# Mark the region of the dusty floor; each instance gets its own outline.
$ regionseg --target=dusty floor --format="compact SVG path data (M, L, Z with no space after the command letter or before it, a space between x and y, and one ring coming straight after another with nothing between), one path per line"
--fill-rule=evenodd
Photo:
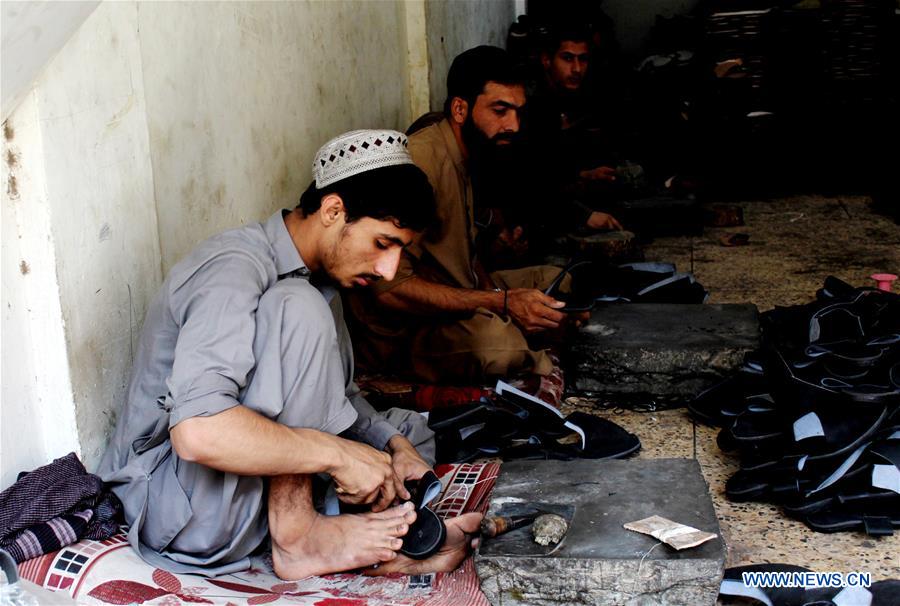
M855 285L875 285L868 275L878 272L900 273L900 228L889 219L871 212L866 197L827 198L812 195L796 197L742 203L745 226L732 228L707 228L703 236L659 239L646 249L647 260L675 262L680 270L689 270L710 290L710 303L754 303L763 311L778 305L808 302L829 273ZM694 424L683 409L641 413L624 410L593 410L597 414L609 418L639 436L643 445L639 458L693 457L698 460L710 489L727 547L727 566L776 561L805 566L817 571L870 571L873 579L900 578L900 534L874 540L861 533L820 534L783 515L776 506L762 503L731 503L724 495L725 480L738 468L738 459L719 450L715 441L717 429ZM725 248L718 242L722 234L736 231L750 235L749 246Z
M742 203L745 226L729 228L705 228L703 236L657 239L645 251L648 260L664 260L676 263L679 270L692 272L710 291L709 303L755 303L762 312L778 305L791 305L808 302L829 274L855 285L875 286L869 275L879 272L900 273L900 227L888 218L869 211L869 198L861 196L827 198L820 196L796 196L787 198ZM737 232L749 235L749 246L725 247L718 242L724 234ZM900 284L895 284L895 291L900 290Z

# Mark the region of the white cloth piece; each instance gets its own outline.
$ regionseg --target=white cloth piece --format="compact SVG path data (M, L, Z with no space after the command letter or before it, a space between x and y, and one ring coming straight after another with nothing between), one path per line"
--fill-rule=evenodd
M892 491L896 493L900 494L900 471L895 465L873 465L872 478L872 486Z
M843 588L843 589L831 599L835 606L871 606L873 597L867 589L860 587L848 587Z
M811 412L796 420L793 425L794 440L798 442L811 437L820 437L825 435L823 427L819 418L815 413Z
M747 597L758 601L767 606L773 606L773 604L766 594L758 588L745 586L743 582L736 580L724 579L720 585L720 594L722 595Z

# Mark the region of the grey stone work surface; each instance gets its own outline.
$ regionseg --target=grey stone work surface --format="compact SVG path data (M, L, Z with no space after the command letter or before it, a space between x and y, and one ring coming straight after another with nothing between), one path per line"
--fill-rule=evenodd
M748 304L702 305L685 304L607 304L596 308L573 342L567 362L568 376L576 391L618 394L646 394L658 396L689 396L697 394L739 367L746 353L759 347L759 322L756 306Z
M572 518L569 531L558 546L543 547L532 542L530 528L518 529L494 539L484 539L474 559L482 589L493 606L532 605L536 606L600 604L614 606L702 606L715 604L724 568L725 552L721 537L689 550L677 551L651 537L623 529L623 524L656 514L708 532L720 533L709 492L697 462L691 459L626 460L622 461L516 461L504 463L493 492L488 515L508 512L511 505L526 508L532 503Z

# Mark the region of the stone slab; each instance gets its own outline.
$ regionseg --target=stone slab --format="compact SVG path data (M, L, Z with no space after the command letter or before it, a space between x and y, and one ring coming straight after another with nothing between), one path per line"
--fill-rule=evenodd
M742 363L745 354L759 347L759 320L756 306L748 304L697 305L689 304L609 304L596 307L588 323L583 326L573 341L567 363L570 378L576 391L617 394L644 394L661 397L689 397L698 393L735 369Z
M643 254L638 240L633 232L621 230L586 234L575 233L567 235L567 242L570 253L579 258L605 262L615 265L630 262L643 260Z
M725 550L721 537L694 548L678 552L648 536L623 529L623 524L655 514L720 535L716 514L698 464L694 459L637 459L625 461L515 461L504 463L492 495L489 515L508 510L511 504L545 503L575 506L569 531L561 543L547 553L539 544L529 548L530 527L519 529L493 539L484 539L474 559L482 590L493 606L531 605L535 606L597 604L616 606L702 606L715 604L724 568Z

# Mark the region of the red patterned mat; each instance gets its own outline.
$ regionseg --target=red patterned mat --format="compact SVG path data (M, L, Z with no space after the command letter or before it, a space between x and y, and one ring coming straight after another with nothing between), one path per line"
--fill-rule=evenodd
M123 533L104 541L84 540L53 553L19 564L20 576L50 590L62 592L75 599L78 604L140 604L173 606L185 604L214 604L231 605L290 604L307 606L489 606L481 592L471 556L454 573L373 578L354 574L339 574L311 578L295 582L283 582L275 576L266 560L255 561L252 569L241 573L212 579L191 575L177 575L152 567L141 560L128 544ZM442 517L453 517L469 511L485 511L500 467L497 463L441 465L436 470L445 488L432 506Z

